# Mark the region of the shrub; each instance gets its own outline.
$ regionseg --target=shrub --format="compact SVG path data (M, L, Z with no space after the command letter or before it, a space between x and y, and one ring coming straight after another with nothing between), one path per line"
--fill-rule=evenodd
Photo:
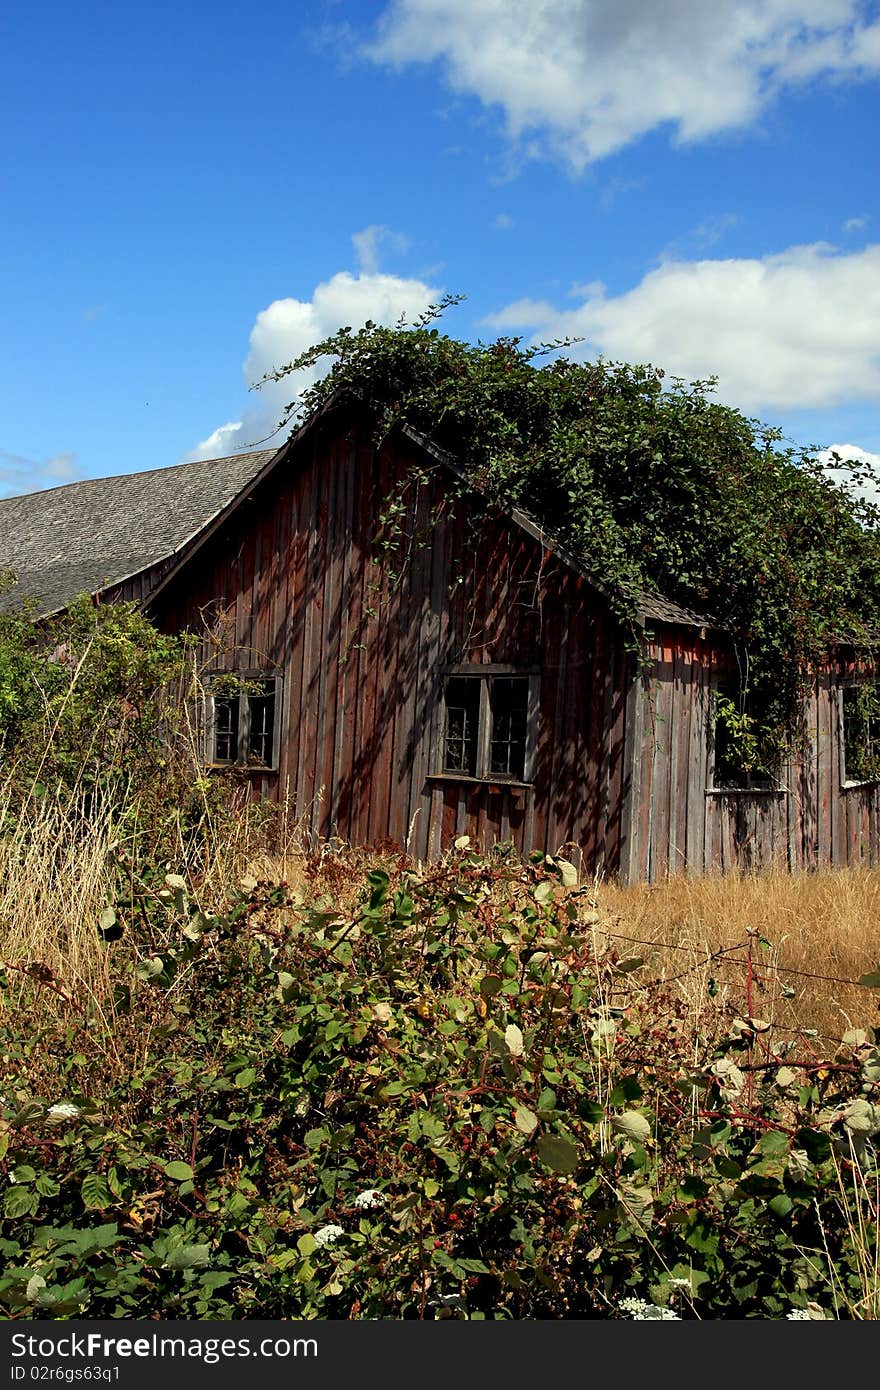
M645 961L598 951L571 864L538 857L528 866L462 851L429 871L386 860L326 893L326 878L293 895L282 885L245 881L225 910L206 914L175 873L134 881L120 864L110 951L117 985L114 1015L104 1023L70 1008L66 1027L24 1010L3 1027L5 1186L0 1299L11 1312L39 1317L610 1317L644 1305L688 1316L780 1318L818 1305L830 1316L877 1316L869 1269L877 1225L873 1136L880 1127L880 1053L862 1034L816 1063L762 1050L763 1024L720 1014L700 1040L682 1025L682 1006L646 976ZM127 1066L108 1069L105 1052L112 1040ZM61 982L34 980L36 993Z

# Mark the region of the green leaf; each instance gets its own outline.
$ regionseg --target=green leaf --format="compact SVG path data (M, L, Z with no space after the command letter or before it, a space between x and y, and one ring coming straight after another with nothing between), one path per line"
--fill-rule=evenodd
M101 1210L105 1209L113 1204L113 1197L106 1179L102 1175L95 1173L90 1173L83 1180L81 1187L82 1200L86 1208L92 1210Z
M508 1050L512 1056L518 1057L523 1055L524 1049L524 1042L523 1035L519 1027L515 1024L509 1024L505 1030L504 1039Z
M172 1270L184 1270L207 1265L210 1260L210 1246L206 1244L185 1244L169 1252L165 1260L165 1267Z
M844 1112L844 1124L849 1131L856 1134L872 1135L880 1129L880 1106L875 1105L862 1098L857 1098L848 1104Z
M123 929L115 910L112 906L106 906L100 914L98 921L98 931L103 940L109 942L117 940L123 935Z
M766 1157L777 1157L788 1154L790 1143L789 1135L777 1130L769 1130L762 1135L755 1146L755 1151Z
M557 865L563 885L568 888L575 888L578 883L578 874L574 865L569 861L560 858L555 861Z
M138 978L146 982L155 982L162 975L164 968L164 964L161 958L157 956L153 956L143 961L138 965L136 973Z
M515 1122L516 1128L526 1136L532 1134L537 1127L538 1123L538 1118L530 1108L520 1105L515 1112Z
M539 1156L544 1164L558 1173L565 1174L574 1172L578 1165L578 1157L577 1150L571 1142L558 1136L552 1135L544 1135L537 1141L537 1149Z
M777 1217L782 1218L786 1217L793 1208L793 1204L790 1198L786 1194L781 1193L771 1199L768 1203L768 1207Z
M27 1187L15 1185L6 1190L3 1204L5 1214L14 1220L33 1214L38 1208L38 1196Z
M17 1128L25 1127L42 1119L46 1111L46 1107L41 1101L34 1099L28 1099L21 1104L10 1120L10 1125Z
M880 966L875 970L859 977L858 984L870 988L880 988Z
M620 1134L634 1142L644 1146L651 1140L651 1127L646 1118L638 1112L633 1110L629 1110L618 1116L612 1116L611 1121L612 1127L616 1133Z
M297 1247L302 1257L306 1258L312 1254L318 1247L313 1235L307 1232L300 1236L297 1241Z
M487 998L491 998L496 996L502 991L504 981L498 975L487 975L480 980L479 991L482 997Z
M238 1072L234 1078L234 1083L238 1088L247 1089L255 1082L257 1075L256 1070L252 1067L247 1067Z
M189 1163L182 1161L171 1161L165 1165L165 1170L166 1175L176 1181L188 1181L193 1179L194 1171Z
M594 1124L601 1122L605 1117L605 1110L603 1106L592 1100L584 1100L578 1106L578 1113L587 1123Z

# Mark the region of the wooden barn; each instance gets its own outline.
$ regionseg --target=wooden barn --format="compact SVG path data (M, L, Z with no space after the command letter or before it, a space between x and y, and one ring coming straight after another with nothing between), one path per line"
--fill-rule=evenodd
M731 641L707 617L645 594L638 613L650 657L649 676L639 676L626 634L612 615L608 598L573 557L517 510L488 513L460 487L459 464L416 433L402 428L376 448L372 422L357 405L337 399L279 449L70 485L0 502L0 566L15 570L19 582L6 601L37 600L42 613L57 612L84 590L101 603L133 598L166 630L200 633L205 764L244 769L256 795L285 801L314 838L404 847L417 857L434 858L462 834L479 846L511 841L519 851L563 852L582 866L630 881L782 863L793 869L878 863L878 784L846 776L854 739L880 733L858 728L850 713L859 670L843 652L838 669L818 671L803 710L804 736L777 781L734 786L714 737L713 700L735 668Z

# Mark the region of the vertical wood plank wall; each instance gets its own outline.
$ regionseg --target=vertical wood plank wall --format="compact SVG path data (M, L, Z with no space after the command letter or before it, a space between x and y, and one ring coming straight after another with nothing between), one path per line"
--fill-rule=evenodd
M619 870L623 812L628 787L625 755L630 662L604 604L586 582L507 517L478 518L416 445L399 441L375 454L367 427L334 428L332 421L309 434L155 601L154 616L167 631L190 627L204 634L199 655L205 669L276 669L284 674L280 767L276 773L250 773L255 794L287 801L314 840L336 836L351 843L401 845L420 857L434 856L463 833L480 846L508 840L523 854L534 848L566 852L588 870ZM522 788L441 776L437 756L439 702L444 668L458 664L508 664L541 670L536 770L533 786ZM402 534L386 552L375 544L383 505L392 494L403 497Z
M652 639L653 671L649 682L636 681L621 635L602 601L584 580L506 516L482 517L456 495L449 476L414 444L400 441L375 453L367 424L331 417L308 434L154 601L153 615L168 631L188 627L200 632L203 669L263 669L284 675L280 766L276 773L248 773L254 794L285 802L313 841L334 836L353 844L394 844L420 857L434 857L463 833L479 846L511 841L519 851L563 851L587 872L603 871L630 880L657 881L669 874L748 870L779 863L793 870L880 863L880 786L843 787L837 682L828 669L818 673L803 705L803 746L789 759L781 792L716 792L708 789L712 688L731 655L695 628L660 624ZM439 704L444 668L461 663L514 665L541 671L535 783L521 788L438 775ZM385 550L376 544L382 511L391 495L403 499L402 536ZM171 561L129 580L106 597L145 601Z
M729 667L729 654L684 630L670 627L657 633L653 640L653 672L639 694L643 708L632 792L635 807L636 831L627 878L654 881L676 872L746 871L780 865L793 871L878 864L880 789L875 783L847 787L842 783L840 715L836 682L828 668L817 673L805 698L802 713L802 737L783 770L781 790L762 792L718 792L710 789L709 751L712 689L718 675Z

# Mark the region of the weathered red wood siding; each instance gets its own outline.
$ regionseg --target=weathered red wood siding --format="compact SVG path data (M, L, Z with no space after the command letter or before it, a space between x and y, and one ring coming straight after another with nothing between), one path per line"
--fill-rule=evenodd
M880 789L876 783L844 785L838 680L856 668L842 661L835 674L827 667L816 675L805 697L802 712L802 736L783 769L779 791L722 791L710 787L710 727L713 690L721 674L730 668L730 651L680 627L659 630L652 642L653 667L650 680L638 685L639 712L632 791L636 822L628 878L653 882L675 872L745 871L779 865L794 871L879 863Z
M855 667L819 671L803 704L803 737L789 760L778 792L729 792L710 788L712 693L732 654L721 638L684 625L655 624L650 681L637 680L620 631L591 585L508 516L484 517L455 493L453 476L416 444L400 438L376 453L368 424L335 413L303 435L222 526L194 546L189 564L150 600L173 563L167 560L102 596L149 602L161 626L199 631L202 669L262 669L284 674L279 770L248 774L255 794L284 802L314 841L335 836L354 844L391 843L432 859L464 833L478 846L511 841L521 853L563 851L588 872L619 873L622 879L656 881L677 872L740 871L779 863L793 870L880 863L880 786L842 783L839 679ZM444 669L464 664L530 667L541 673L535 771L532 786L518 787L440 775L438 716ZM387 550L376 542L389 498L401 499L400 536Z
M280 767L276 773L251 774L255 793L286 801L314 839L336 836L355 844L395 843L422 857L435 856L462 833L481 846L511 840L520 851L565 849L587 869L616 872L633 847L628 793L627 724L633 714L629 658L605 605L586 582L507 517L482 518L452 491L449 476L414 444L399 440L375 454L367 426L343 428L331 418L311 431L154 601L154 615L169 631L189 626L203 633L200 655L205 667L280 670L284 676ZM462 663L539 668L541 686L534 785L522 788L437 775L437 719L443 669ZM375 544L383 508L391 495L403 496L402 539L385 552Z

